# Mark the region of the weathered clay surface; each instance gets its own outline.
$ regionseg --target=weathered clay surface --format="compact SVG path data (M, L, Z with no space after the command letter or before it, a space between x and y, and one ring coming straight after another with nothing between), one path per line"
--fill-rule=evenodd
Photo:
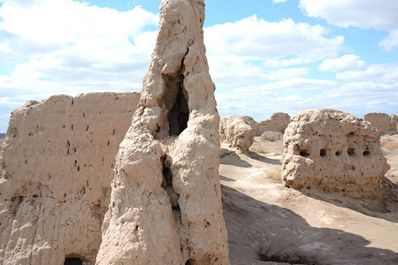
M264 132L267 131L274 131L282 133L284 133L285 130L290 122L290 118L289 114L281 112L279 112L273 114L270 119L260 122L256 131L256 135L259 136Z
M67 96L54 96L41 103L31 102L13 112L10 121L7 135L0 150L0 164L1 168L0 185L0 265L63 265L66 257L79 258L87 264L94 264L96 255L101 242L101 224L109 202L110 192L110 185L112 178L116 152L129 126L139 98L138 94L97 93L82 95L74 98Z
M284 152L282 178L285 185L296 189L311 188L329 192L340 192L351 197L376 199L382 197L381 183L389 167L381 151L379 134L370 123L354 117L346 113L333 110L324 109L304 112L294 117L286 130L284 136Z
M397 128L398 120L397 116L393 115L389 115L384 113L369 113L364 116L364 120L371 122L374 127L382 134L396 134L397 132Z
M203 39L204 4L203 0L171 0L162 2L160 16L160 30L149 70L144 80L144 86L139 106L133 117L132 125L120 146L116 161L116 174L113 180L110 206L104 221L102 242L97 258L97 264L104 265L150 265L169 264L188 265L229 264L228 257L227 235L222 214L220 187L218 171L219 163L219 117L214 96L214 85L209 74Z
M255 128L253 128L253 123L251 118L246 116L245 117L234 116L230 117L225 117L221 119L220 128L220 133L221 141L229 145L229 147L233 147L243 152L247 152L253 143L254 136L255 132Z

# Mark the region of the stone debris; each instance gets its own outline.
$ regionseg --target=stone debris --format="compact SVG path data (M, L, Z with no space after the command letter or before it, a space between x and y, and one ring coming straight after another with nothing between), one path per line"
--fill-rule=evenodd
M97 265L157 265L161 264L174 265L224 265L229 264L227 232L222 214L220 183L218 170L219 166L219 117L214 96L215 87L210 77L203 39L204 0L171 0L162 2L160 16L160 31L150 67L144 80L142 95L138 108L133 117L132 124L120 146L116 161L116 174L112 182L112 189L110 205L104 221L102 243L97 256Z
M245 117L233 116L230 117L225 117L221 119L220 128L220 135L221 141L229 146L237 149L243 152L247 152L252 145L255 133L255 129L251 118L246 116Z
M114 174L115 158L119 146L131 122L131 118L139 100L139 93L97 93L81 95L77 97L63 96L54 96L43 102L31 102L12 112L7 135L0 150L0 265L60 265L79 260L86 265L93 265L101 242L101 227L104 215L108 207L110 196L110 185Z
M284 135L284 152L283 159L282 180L286 186L298 189L307 188L330 192L340 192L347 196L355 198L380 199L383 195L382 182L389 167L381 151L379 132L368 122L354 117L349 114L329 109L306 111L293 117Z
M364 120L371 122L374 127L382 134L397 134L398 116L394 115L390 115L383 113L369 113L364 116Z

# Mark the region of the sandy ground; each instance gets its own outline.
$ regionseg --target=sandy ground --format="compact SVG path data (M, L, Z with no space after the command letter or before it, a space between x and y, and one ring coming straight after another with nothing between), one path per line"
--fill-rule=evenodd
M231 265L295 264L324 265L330 264L349 265L365 264L367 265L398 264L398 202L388 198L383 204L372 205L367 202L362 202L331 194L327 195L308 191L302 192L286 188L280 183L280 175L282 152L282 141L264 142L260 138L256 138L249 154L242 154L226 148L221 150L221 159L220 172L223 189L223 196L224 214L229 232ZM383 137L383 150L391 166L388 176L392 183L396 182L398 174L398 136Z

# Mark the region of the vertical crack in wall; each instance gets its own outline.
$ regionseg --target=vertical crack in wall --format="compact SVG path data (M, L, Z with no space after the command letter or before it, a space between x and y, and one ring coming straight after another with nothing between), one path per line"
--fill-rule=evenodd
M170 202L172 207L173 213L177 213L180 214L180 207L178 203L178 200L180 195L174 190L173 185L173 175L171 169L171 164L170 160L167 155L165 155L161 157L162 166L162 170L163 180L161 185L162 187L167 193L170 199Z

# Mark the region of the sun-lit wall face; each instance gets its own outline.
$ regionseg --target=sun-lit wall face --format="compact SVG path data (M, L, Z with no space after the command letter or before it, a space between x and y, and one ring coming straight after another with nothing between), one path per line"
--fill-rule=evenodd
M140 95L136 93L94 93L73 98L65 95L54 96L42 103L33 102L17 110L12 116L7 138L2 139L4 145L0 145L0 192L1 208L8 207L10 211L4 210L0 220L4 228L0 232L0 249L10 249L10 252L21 253L30 252L31 246L29 242L38 242L42 240L47 242L45 247L38 247L39 255L29 255L30 259L29 264L41 264L37 259L46 260L46 264L77 264L79 258L88 265L94 264L96 254L101 242L101 227L103 218L109 204L111 189L111 182L114 174L115 160L119 145L131 123L131 118L136 108ZM5 255L3 251L0 255L0 260L6 262L16 262L23 264L25 255ZM24 241L17 246L8 240L11 235ZM11 232L13 221L18 228ZM20 249L15 252L14 247ZM52 251L45 251L46 247Z

